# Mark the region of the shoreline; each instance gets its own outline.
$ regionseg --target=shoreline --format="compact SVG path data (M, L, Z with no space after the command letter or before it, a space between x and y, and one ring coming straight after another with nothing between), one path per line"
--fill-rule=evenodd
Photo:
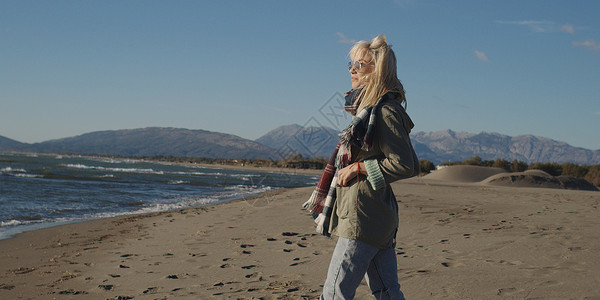
M322 175L324 170L314 169L308 169L286 168L265 167L249 166L228 165L214 164L187 163L183 165L206 167L206 168L225 169L233 170L254 171L276 173L298 174L303 175Z
M14 238L24 233L35 231L48 229L56 227L74 225L81 223L90 222L107 219L122 218L132 217L165 213L176 211L206 207L219 205L231 202L240 201L253 201L258 198L267 197L278 194L288 189L294 189L292 188L275 188L270 190L244 196L228 200L224 200L208 204L198 206L182 208L176 208L159 211L141 212L125 212L111 216L85 219L43 223L34 223L21 226L32 229L14 230L17 233L10 233L10 229L5 237L0 236L0 242ZM298 189L303 187L294 187ZM19 229L15 227L14 229Z
M24 232L69 224L73 224L100 219L123 216L127 216L157 212L158 211L139 209L140 210L107 213L106 215L95 215L79 218L76 216L67 220L46 220L27 222L29 221L20 222L13 224L8 223L2 228L3 230L0 240L10 239L19 234ZM265 174L264 176L274 176L266 174L316 175L321 174L322 170L296 169L273 168L250 166L239 166L210 164L167 162L154 160L135 159L140 162L146 162L158 164L191 166L189 167L209 168L213 170L237 170L247 172L255 172ZM244 195L237 196L232 199L226 199L216 202L197 206L214 205L260 195L268 188L267 193L271 190L283 189L280 187L267 187L262 191L258 191ZM101 156L79 155L72 155L89 159L104 158ZM64 156L62 154L46 153L28 153L34 155ZM171 208L163 211L177 210L182 208Z

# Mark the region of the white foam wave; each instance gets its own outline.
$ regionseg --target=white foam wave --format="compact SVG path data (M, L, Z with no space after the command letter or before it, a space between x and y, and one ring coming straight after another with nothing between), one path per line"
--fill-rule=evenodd
M23 169L14 169L11 167L6 167L1 169L0 168L0 172L21 172L25 173L27 171Z
M44 219L21 220L19 220L11 219L11 220L4 221L0 221L0 228L7 227L12 227L26 225L38 224L43 223L52 222L56 222L56 220Z
M162 171L156 171L153 169L131 168L110 168L99 166L90 166L82 164L66 164L65 167L81 169L86 169L117 172L128 173L133 173L156 174L161 175L165 173Z
M234 199L241 198L258 194L272 190L272 187L268 186L255 186L239 185L234 186L230 186L225 188L226 192L224 192L219 196L223 199Z
M140 160L134 159L125 159L127 158L121 159L107 158L99 157L96 157L92 158L88 158L90 159L88 160L101 162L115 164L124 163L131 164L141 162Z
M21 225L29 223L33 223L35 221L22 221L11 219L13 220L4 221L0 222L0 227L14 226Z
M14 174L12 175L16 177L29 178L43 178L43 175L33 174L27 174L19 173L18 174Z
M189 181L179 180L172 180L167 183L169 184L175 184L173 185L180 184L186 184L190 183Z
M26 170L24 169L14 169L11 167L6 167L1 169L0 170L0 174L4 174L10 176L26 178L40 178L44 176L37 174L28 174Z

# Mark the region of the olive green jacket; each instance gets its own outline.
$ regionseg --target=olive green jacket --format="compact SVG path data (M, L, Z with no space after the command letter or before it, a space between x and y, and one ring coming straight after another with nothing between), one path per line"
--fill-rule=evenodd
M333 207L329 230L331 234L350 239L359 240L382 249L388 248L393 245L398 225L398 204L389 183L397 180L412 177L420 173L419 162L410 141L409 132L415 126L398 101L386 100L377 113L376 124L372 150L366 151L353 146L351 155L353 162L364 162L369 176L361 175L358 181L352 180L348 186L336 188L337 197Z

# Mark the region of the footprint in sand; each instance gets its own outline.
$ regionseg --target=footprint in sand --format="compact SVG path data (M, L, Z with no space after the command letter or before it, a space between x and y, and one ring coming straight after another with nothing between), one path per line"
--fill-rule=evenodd
M248 266L243 266L240 268L245 269L251 269L256 267L256 265L246 265Z
M441 263L442 266L448 268L452 268L462 266L464 266L465 265L459 262L455 262L452 258L447 258L445 259L449 261L446 261Z
M113 290L114 286L115 285L99 285L98 287L104 290L108 291Z
M149 294L149 293L151 294L157 292L158 288L159 287L150 287L143 291L143 294Z
M502 288L498 289L497 295L502 296L507 296L512 295L518 290L515 288Z
M255 246L256 245L247 244L243 244L239 246L243 249L251 248ZM248 250L242 250L242 254L252 254L252 252Z
M255 272L247 275L245 275L245 278L250 279L255 279L259 281L263 281L264 280L261 273Z
M75 295L88 294L87 292L83 291L77 291L72 289L68 289L66 290L65 290L58 292L58 294L63 295Z

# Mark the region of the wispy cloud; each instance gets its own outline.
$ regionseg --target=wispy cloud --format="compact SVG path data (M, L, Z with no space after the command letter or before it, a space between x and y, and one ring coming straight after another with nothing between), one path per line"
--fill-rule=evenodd
M548 32L552 31L553 28L555 23L550 21L539 21L533 20L511 21L504 21L498 20L500 21L495 21L496 23L501 24L513 25L524 26L528 27L531 30L535 32Z
M573 26L569 24L565 24L560 27L560 29L561 31L566 32L572 34L576 33L575 32L575 30Z
M566 24L560 25L555 22L551 21L526 20L518 21L506 21L498 20L494 23L500 24L521 26L529 28L532 31L538 33L545 33L562 31L571 34L575 34L576 30L574 26L570 24Z
M600 116L600 111L596 112L594 112L595 115Z
M600 50L600 43L598 43L594 40L593 39L589 39L587 40L582 42L574 41L572 44L573 46L586 48L592 50Z
M479 60L483 61L487 61L489 60L485 53L477 50L475 50L474 53Z
M339 43L350 44L355 44L356 42L356 40L348 39L344 34L340 32L336 32L336 35L337 33L339 39L338 40Z

